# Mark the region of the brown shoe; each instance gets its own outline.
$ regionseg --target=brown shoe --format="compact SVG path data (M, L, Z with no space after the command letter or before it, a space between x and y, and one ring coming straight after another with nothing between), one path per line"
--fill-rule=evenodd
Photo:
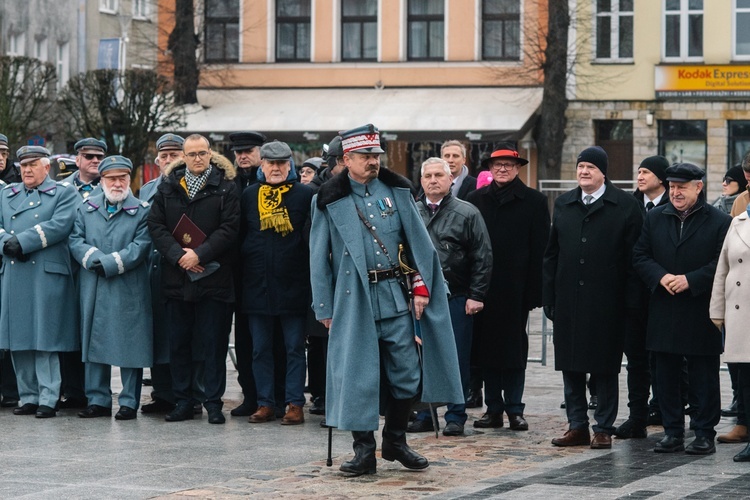
M296 425L304 423L304 417L303 410L302 406L294 405L296 404L289 403L287 412L284 416L281 421L281 425Z
M566 431L563 437L552 439L552 445L563 447L568 446L584 446L590 444L590 435L588 429L571 429Z
M720 435L716 438L719 443L737 443L746 442L750 441L750 437L748 434L748 427L744 425L735 425L733 429L729 433Z
M251 415L248 419L249 423L260 423L269 422L275 420L275 414L273 408L265 406L260 406L256 412Z
M589 446L593 449L610 449L612 445L612 439L610 435L605 433L599 432L595 432L592 440Z

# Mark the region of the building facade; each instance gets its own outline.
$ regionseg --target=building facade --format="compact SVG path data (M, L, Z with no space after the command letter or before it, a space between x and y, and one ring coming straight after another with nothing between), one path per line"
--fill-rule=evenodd
M387 144L388 166L412 177L424 157L438 155L441 142L454 138L466 143L472 167L497 141L515 141L533 155L531 133L542 95L538 35L546 23L546 3L535 0L196 0L195 5L196 31L201 34L199 111L190 114L185 131L210 134L219 147L226 143L227 133L247 128L290 143L300 159L315 154L339 132L369 122L379 127ZM171 63L165 47L174 19L175 0L159 0L160 50L165 68Z
M721 194L721 182L727 169L739 163L750 144L750 109L747 102L750 95L750 0L709 0L574 0L572 38L576 40L575 61L570 82L567 133L563 157L563 177L573 178L576 154L587 145L598 144L608 151L611 163L609 173L612 179L633 179L641 160L647 156L661 153L672 162L692 162L707 170L707 196L711 201Z

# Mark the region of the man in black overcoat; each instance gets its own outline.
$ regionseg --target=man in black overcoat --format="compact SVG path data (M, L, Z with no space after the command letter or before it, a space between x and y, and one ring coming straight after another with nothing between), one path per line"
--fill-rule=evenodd
M715 452L714 438L716 434L714 427L720 420L719 357L723 350L722 339L709 317L709 303L717 261L732 218L706 203L702 191L705 172L694 164L682 163L667 168L667 179L670 184L670 203L654 209L647 215L640 238L632 253L635 270L651 291L647 331L647 349L654 352L656 360L656 388L666 436L656 444L655 451L665 453L685 450L689 454L705 455ZM684 409L680 395L680 381L683 359L687 359L689 383L689 399L694 409L690 419L696 438L689 446L684 446Z
M623 351L624 326L628 309L637 307L638 284L632 269L632 249L640 233L643 218L640 207L632 195L617 188L606 179L608 156L600 146L584 149L577 158L576 172L578 187L558 197L555 204L550 236L544 259L544 279L543 302L547 316L554 322L555 369L563 372L565 400L569 429L563 437L551 440L557 446L589 445L595 449L609 449L618 407L618 378ZM598 405L595 411L594 437L590 440L586 384L586 373L595 377Z

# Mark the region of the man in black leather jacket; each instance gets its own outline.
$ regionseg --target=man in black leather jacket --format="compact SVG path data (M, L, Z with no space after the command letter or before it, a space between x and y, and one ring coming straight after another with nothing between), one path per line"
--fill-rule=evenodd
M439 158L429 158L422 164L421 183L424 192L417 205L439 257L442 269L450 291L449 308L457 349L462 382L465 398L468 393L470 360L473 324L473 315L482 310L485 295L489 287L492 265L492 250L489 236L481 213L472 205L451 195L452 176L447 162ZM443 435L463 435L466 418L465 405L449 404L445 416L446 424ZM419 412L416 420L407 429L411 432L425 432L434 430L429 410Z

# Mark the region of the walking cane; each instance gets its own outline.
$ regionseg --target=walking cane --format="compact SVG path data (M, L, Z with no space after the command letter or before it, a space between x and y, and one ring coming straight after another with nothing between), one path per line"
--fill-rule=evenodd
M331 467L332 465L332 427L328 427L328 453L326 462L326 466Z

